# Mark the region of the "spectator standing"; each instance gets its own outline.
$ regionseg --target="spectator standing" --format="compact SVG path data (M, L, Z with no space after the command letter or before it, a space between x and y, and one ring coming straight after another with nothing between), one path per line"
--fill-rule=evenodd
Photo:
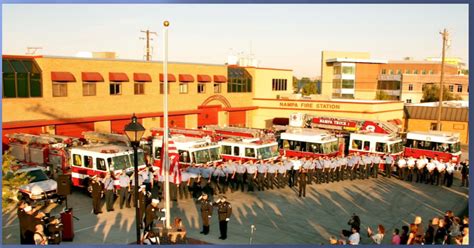
M360 241L360 235L358 230L354 227L351 228L352 234L349 236L348 240L348 244L353 245L359 245Z
M408 241L409 235L409 227L405 225L403 226L402 227L402 234L400 236L400 244L402 245L406 245Z
M446 228L444 219L440 219L438 228L435 233L434 238L434 244L438 245L445 244L446 244L447 239L448 237L448 233Z
M384 236L385 230L384 226L379 224L377 228L377 232L375 235L370 227L367 229L368 235L371 238L373 242L377 244L381 244L383 240Z
M391 244L394 245L400 245L401 239L400 235L399 234L399 229L395 228L393 233L392 235L392 239Z

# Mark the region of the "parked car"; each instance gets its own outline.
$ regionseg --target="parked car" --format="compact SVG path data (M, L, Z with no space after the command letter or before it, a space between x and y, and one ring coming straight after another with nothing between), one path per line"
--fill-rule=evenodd
M29 179L29 184L20 186L19 193L23 199L34 201L34 202L48 200L53 201L58 199L57 190L57 181L50 179L41 167L23 167L14 172L16 173L14 174L25 173Z

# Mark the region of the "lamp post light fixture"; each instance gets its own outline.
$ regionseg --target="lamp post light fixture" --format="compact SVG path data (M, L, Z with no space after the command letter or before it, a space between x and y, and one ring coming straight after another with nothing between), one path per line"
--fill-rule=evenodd
M124 130L127 136L130 141L134 151L134 188L135 198L136 220L136 226L137 244L141 244L141 240L140 221L139 217L138 198L138 186L139 188L138 181L138 149L140 141L146 129L137 121L137 118L134 113L130 123L125 126Z

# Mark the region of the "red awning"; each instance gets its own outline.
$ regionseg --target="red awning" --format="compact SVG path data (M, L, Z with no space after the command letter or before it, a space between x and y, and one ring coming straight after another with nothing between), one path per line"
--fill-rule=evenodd
M176 79L174 75L172 74L167 74L168 76L168 82L176 82ZM160 73L159 76L160 82L164 82L164 74Z
M227 82L227 78L225 76L221 75L214 75L214 82L217 83L225 83Z
M73 74L69 72L51 72L51 80L57 82L76 82L76 80Z
M109 80L113 82L129 82L129 79L126 73L118 72L109 72Z
M134 73L134 81L139 82L151 82L152 80L151 81L151 76L147 73Z
M199 74L197 76L197 81L203 83L211 82L212 80L210 76L209 75Z
M82 72L82 81L87 82L104 82L104 80L101 74L97 72Z
M182 82L188 83L189 82L194 82L194 77L192 75L188 74L179 74L179 81Z

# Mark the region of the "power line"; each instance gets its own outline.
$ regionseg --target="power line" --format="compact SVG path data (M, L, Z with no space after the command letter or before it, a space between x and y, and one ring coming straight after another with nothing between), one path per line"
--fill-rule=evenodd
M442 54L441 68L440 83L440 90L438 108L438 113L437 130L441 132L441 116L442 112L443 94L443 87L444 72L445 56L445 52L447 43L449 38L449 34L447 30L445 28L442 33L441 31L440 33L442 36L443 41Z
M146 57L146 61L150 61L151 60L150 45L150 41L153 41L153 38L150 37L150 34L158 35L157 34L156 32L153 32L147 29L148 30L141 30L142 33L146 33L146 38L144 37L140 37L141 40L146 40L146 54L143 56Z

